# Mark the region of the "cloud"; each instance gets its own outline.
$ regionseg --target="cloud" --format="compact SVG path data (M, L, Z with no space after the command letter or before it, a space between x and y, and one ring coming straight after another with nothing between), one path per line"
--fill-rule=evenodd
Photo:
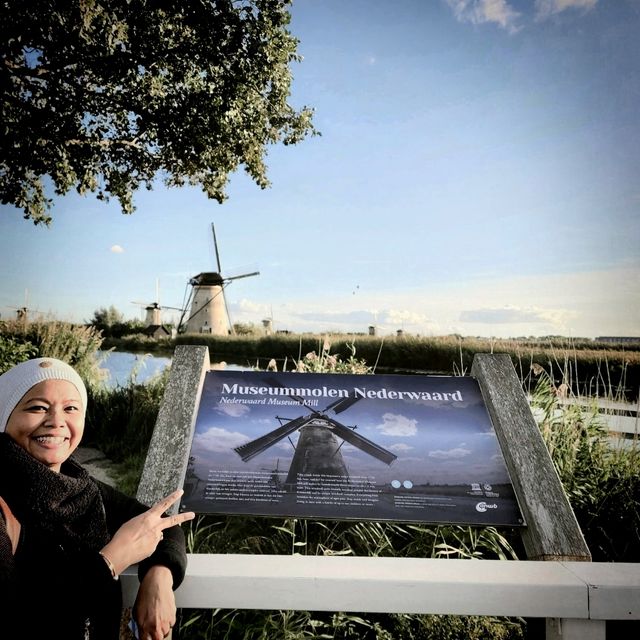
M388 447L389 450L400 453L405 453L415 448L411 446L404 443L398 443Z
M429 318L426 315L407 310L396 310L393 309L389 310L385 310L381 316L381 322L385 324L398 325L421 325L430 322Z
M401 415L389 413L386 413L382 416L383 424L377 426L377 429L384 433L382 434L403 437L415 436L417 432L417 420L407 418Z
M535 5L537 19L544 19L562 12L569 9L583 10L585 12L592 10L596 5L598 0L536 0Z
M194 436L194 450L195 448L217 453L225 453L242 444L250 440L246 435L238 432L232 432L216 427L212 427L205 432Z
M459 447L448 450L435 450L429 452L428 457L439 459L458 459L463 458L471 454L470 450Z
M340 296L318 293L312 298L273 299L276 328L302 332L314 331L319 333L330 330L366 333L368 325L378 325L379 335L393 335L398 327L385 320L398 317L394 311L414 313L416 318L430 318L429 322L412 326L404 323L405 334L444 335L454 333L508 338L513 336L559 334L588 337L600 335L638 335L640 331L640 260L635 258L607 268L524 275L510 271L464 278L447 278L422 286L404 288L400 285L389 290L363 295L358 299L350 293ZM260 322L262 313L247 317L247 321ZM518 322L503 322L510 315ZM496 314L492 319L489 315L490 311ZM527 316L532 322L523 322ZM374 320L374 308L378 314Z
M382 326L386 325L395 326L422 326L429 323L430 319L425 314L405 309L356 309L349 311L320 310L312 312L296 314L300 320L312 320L319 322L347 325L358 325L364 329L370 325Z
M231 306L237 311L242 312L265 314L269 314L269 305L264 303L255 302L247 299L243 297L240 301Z
M464 322L494 324L521 323L539 323L561 325L568 320L572 314L567 311L561 310L548 310L532 308L521 308L513 306L507 306L499 308L485 308L466 310L461 311L459 321Z
M111 246L110 250L112 253L116 253L120 254L125 252L124 248L121 246L117 244Z
M445 0L453 11L456 18L462 22L469 22L473 24L493 23L512 33L518 32L519 28L516 23L521 14L513 9L506 0Z
M216 408L217 412L228 416L234 418L238 418L243 416L250 412L250 408L245 405L241 404L225 404Z

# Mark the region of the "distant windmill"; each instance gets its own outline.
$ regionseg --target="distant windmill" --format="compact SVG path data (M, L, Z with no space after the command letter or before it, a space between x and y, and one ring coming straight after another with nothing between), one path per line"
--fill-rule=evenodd
M224 290L231 281L252 276L259 275L258 271L228 277L224 277L222 273L218 248L214 226L212 222L212 229L217 271L200 273L190 279L191 290L189 298L185 307L189 308L189 314L184 323L184 332L189 333L209 333L215 335L228 335L232 330ZM179 324L183 326L183 317Z
M24 305L20 307L14 307L12 306L6 307L13 310L16 312L16 321L24 325L28 324L29 320L29 313L40 313L39 311L28 308L28 291L29 290L25 289Z
M24 307L8 307L16 311L16 320L26 324L28 321L28 316L29 310L26 306Z
M290 396L310 411L308 414L292 419L277 418L281 426L254 440L234 448L243 461L247 462L297 430L300 432L285 484L288 489L296 488L298 474L321 474L348 477L348 471L340 450L345 441L389 466L397 456L370 440L355 432L355 427L349 428L328 415L329 410L336 415L346 410L360 399L351 397L340 399L330 404L323 411L318 411L306 405L301 397ZM339 445L337 437L343 441Z
M274 326L273 309L271 308L270 315L262 320L262 322L264 329L265 335L271 335L273 332Z
M146 303L133 301L131 302L144 308L146 313L145 320L145 327L155 326L159 326L163 325L161 311L164 309L169 309L184 312L184 309L165 305L160 305L159 294L159 284L157 279L156 282L156 298L154 302Z

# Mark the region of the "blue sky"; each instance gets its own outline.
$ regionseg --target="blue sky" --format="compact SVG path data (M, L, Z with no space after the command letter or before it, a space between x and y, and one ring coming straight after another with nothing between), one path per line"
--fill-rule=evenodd
M292 7L291 31L299 38L303 62L294 65L293 104L314 106L316 126L323 134L293 147L272 147L267 158L272 188L262 191L241 173L232 178L228 201L221 206L195 189L157 189L137 195L135 215L122 216L116 204L105 205L90 197L69 196L55 201L51 228L36 228L8 206L0 214L0 314L9 318L26 299L29 307L68 320L87 321L98 307L114 305L128 317L141 317L134 301L153 302L158 281L161 304L181 306L189 276L215 268L210 223L215 222L224 274L258 269L261 275L232 282L226 292L233 321L258 323L272 314L276 328L303 331L364 331L374 323L384 335L402 329L423 335L462 334L500 337L557 334L575 336L640 335L640 0L297 0Z

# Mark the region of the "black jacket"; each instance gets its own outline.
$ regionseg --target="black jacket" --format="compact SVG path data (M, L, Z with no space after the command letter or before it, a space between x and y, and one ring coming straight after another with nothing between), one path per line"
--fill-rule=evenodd
M18 547L14 556L8 559L6 551L10 547L3 519L0 515L0 637L4 640L20 639L61 638L68 640L118 640L122 603L120 582L113 579L105 562L96 550L88 550L62 534L58 535L33 523L22 525ZM179 526L163 530L164 536L153 555L139 564L139 577L142 578L151 566L158 564L168 567L172 571L175 590L182 581L186 567L185 537ZM109 539L123 523L147 509L144 505L101 482L92 480L98 487L102 500ZM7 500L13 512L15 507Z

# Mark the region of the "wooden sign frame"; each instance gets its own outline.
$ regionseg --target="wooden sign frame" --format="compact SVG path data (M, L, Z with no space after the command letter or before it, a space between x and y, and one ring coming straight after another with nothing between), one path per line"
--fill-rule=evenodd
M515 491L528 526L520 528L528 560L591 561L591 556L526 398L509 356L505 354L476 354L471 373L478 381L507 465ZM136 497L146 504L152 504L173 490L182 486L186 472L205 373L210 369L208 347L181 345L175 348L169 379L161 405Z

